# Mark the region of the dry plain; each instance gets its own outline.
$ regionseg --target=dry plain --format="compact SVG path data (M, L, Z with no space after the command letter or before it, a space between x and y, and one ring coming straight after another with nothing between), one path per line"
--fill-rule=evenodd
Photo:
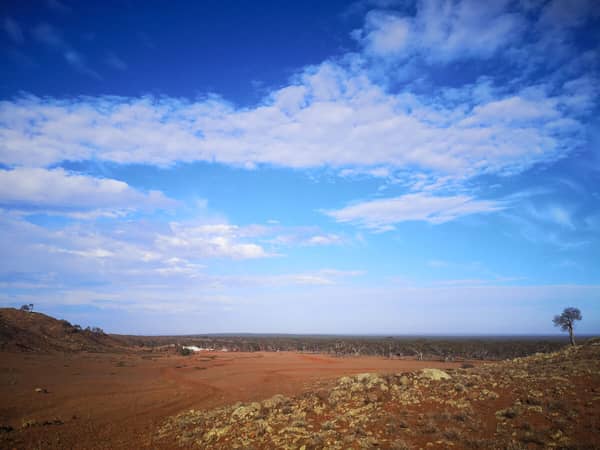
M461 366L457 363L362 357L337 358L324 355L287 352L203 352L188 356L165 353L128 351L121 353L53 353L49 354L6 352L0 353L0 396L3 400L0 409L0 424L5 430L0 435L2 448L143 448L170 447L172 443L154 441L154 432L168 417L190 408L207 409L230 404L264 399L277 394L292 396L317 386L331 385L340 376L365 372L394 373L416 370L426 367L450 368ZM38 387L47 392L35 392Z

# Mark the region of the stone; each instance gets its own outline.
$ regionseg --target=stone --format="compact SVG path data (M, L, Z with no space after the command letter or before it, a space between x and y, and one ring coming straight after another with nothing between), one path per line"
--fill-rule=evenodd
M269 409L275 409L287 402L287 398L281 394L277 394L272 397L263 401L262 404L264 408Z
M427 369L423 369L421 373L423 377L431 380L436 381L448 379L451 379L451 376L447 373L441 370L437 369L429 368L425 368Z
M261 408L260 403L254 402L247 406L240 406L233 411L231 415L231 421L244 421L252 418L257 415Z

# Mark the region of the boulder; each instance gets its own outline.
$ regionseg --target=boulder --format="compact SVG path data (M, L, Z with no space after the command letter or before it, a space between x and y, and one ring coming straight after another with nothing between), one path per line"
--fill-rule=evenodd
M261 406L259 402L254 402L248 405L240 406L233 411L231 415L231 421L245 421L253 418L260 412Z
M423 369L421 374L425 378L436 381L448 379L451 379L451 376L447 373L439 369L429 368L425 368L427 369Z

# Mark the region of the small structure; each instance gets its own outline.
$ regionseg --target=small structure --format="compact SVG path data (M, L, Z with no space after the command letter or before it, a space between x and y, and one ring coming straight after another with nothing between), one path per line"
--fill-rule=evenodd
M193 345L189 346L182 346L183 349L188 350L194 352L211 351L214 349L208 348L204 348Z
M193 351L194 352L198 352L202 350L200 347L194 346L183 346L181 347L185 350Z

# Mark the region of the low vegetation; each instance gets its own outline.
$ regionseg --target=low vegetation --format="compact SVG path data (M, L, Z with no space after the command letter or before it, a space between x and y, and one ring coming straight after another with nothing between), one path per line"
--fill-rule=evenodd
M214 336L154 336L150 337L134 336L119 336L133 345L142 346L147 348L164 349L169 345L182 346L196 346L200 348L238 352L277 351L292 351L310 353L321 353L340 357L353 356L375 356L389 358L415 358L425 360L498 360L525 356L540 352L556 351L564 346L565 339L558 337L393 337L313 336L277 335Z

